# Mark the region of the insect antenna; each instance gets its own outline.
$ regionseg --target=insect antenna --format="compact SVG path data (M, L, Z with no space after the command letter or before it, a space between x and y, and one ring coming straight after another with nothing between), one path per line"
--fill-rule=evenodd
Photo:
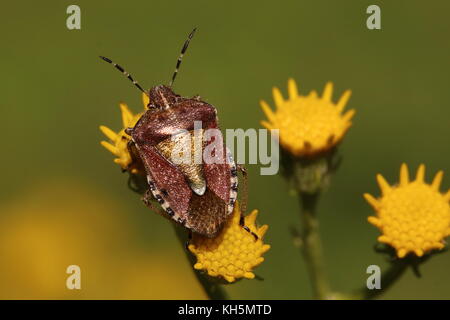
M189 45L190 41L193 37L195 33L197 28L194 28L189 35L183 46L180 54L177 61L176 67L169 85L169 87L172 87L173 84L178 72L182 59Z
M125 72L124 68L119 65L115 63L111 60L110 59L103 56L99 56L101 59L111 64L117 69L125 75L138 89L147 95L149 94L141 87L137 81L133 79L131 75L126 71Z

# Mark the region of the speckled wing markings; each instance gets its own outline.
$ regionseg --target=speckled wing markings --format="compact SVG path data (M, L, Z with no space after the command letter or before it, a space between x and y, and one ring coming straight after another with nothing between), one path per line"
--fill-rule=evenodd
M221 162L219 163L204 163L204 174L208 188L212 189L214 193L222 199L227 207L227 213L228 215L232 213L234 208L234 204L237 198L238 185L237 168L230 151L224 144ZM215 121L208 123L207 129L211 128L218 129L218 119L216 114ZM206 142L206 145L213 142ZM222 137L222 142L224 141Z
M204 163L203 167L205 179L206 179L207 187L215 193L219 198L223 200L226 205L229 202L230 194L230 187L229 183L231 176L230 164L226 161L227 153L226 147L224 148L223 155L221 163Z
M226 203L221 199L211 190L207 188L204 195L200 196L193 194L190 201L190 208L186 223L195 228L196 232L208 237L215 237L222 227L225 222L228 215Z
M143 158L147 172L149 176L148 181L151 192L162 207L172 218L178 222L187 221L188 216L189 202L192 196L192 192L183 174L158 152L153 146L147 145L142 145L138 147L143 154L147 155ZM189 228L188 224L185 225Z
M203 172L206 182L206 192L201 196L193 194L190 201L188 219L188 223L199 233L209 237L213 237L219 232L226 221L229 214L228 202L230 194L229 186L230 172L228 163L225 161L226 157L226 150L224 153L224 163L214 164L203 163Z
M195 225L199 229L204 230L209 237L213 237L219 232L229 216L233 211L237 195L237 188L238 182L237 173L237 169L235 164L228 149L224 146L223 157L221 163L204 163L203 169L207 187L205 195L201 198L194 195L191 199L189 216L191 225Z
M147 111L141 119L145 118L146 121L139 121L135 127L133 139L143 156L148 178L149 188L155 198L172 219L197 233L209 237L213 237L220 231L228 216L232 213L237 195L237 168L229 152L225 146L219 163L204 163L200 165L176 165L171 162L170 155L174 146L170 136L180 128L184 128L192 133L194 120L201 120L203 129L218 129L216 112L214 107L203 102L190 100L189 104L193 109L188 113L185 105L175 105L171 107L171 112L163 115L158 112L154 113ZM206 189L202 185L203 176L206 181ZM203 150L208 143L203 142ZM160 125L164 122L164 126Z

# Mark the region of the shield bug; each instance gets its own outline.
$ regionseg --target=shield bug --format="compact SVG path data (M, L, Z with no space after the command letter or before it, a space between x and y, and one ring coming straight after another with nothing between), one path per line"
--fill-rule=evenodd
M172 156L175 150L182 144L182 140L190 145L198 145L194 137L203 136L209 130L219 130L217 112L215 107L204 101L198 96L191 98L183 97L175 93L172 89L173 84L178 72L182 59L196 30L195 28L189 35L181 50L172 78L169 85L156 85L146 92L131 75L120 66L106 57L100 56L104 61L112 64L130 80L135 86L149 97L149 103L145 112L133 128L127 128L126 132L131 138L129 145L130 152L135 161L141 161L145 169L147 181L147 190L142 200L151 208L155 209L150 200L156 200L164 210L163 214L191 231L207 237L215 237L233 211L237 199L238 175L238 169L246 179L245 169L241 166L236 165L230 153L223 143L222 135L208 141L201 141L200 146L201 151L205 150L215 139L221 139L218 150L219 160L209 163L204 161L196 162L192 160L187 163L178 163L174 161ZM256 237L244 224L241 217L241 226ZM246 194L243 198L242 212L245 211Z

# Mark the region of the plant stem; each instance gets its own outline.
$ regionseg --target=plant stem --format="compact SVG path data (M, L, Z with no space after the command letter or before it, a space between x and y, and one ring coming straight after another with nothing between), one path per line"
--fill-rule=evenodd
M177 236L182 247L182 249L185 253L193 272L197 279L200 284L204 290L206 295L212 300L227 300L229 299L228 295L221 285L209 279L207 275L198 271L193 268L193 265L196 263L195 258L189 251L186 247L187 237L186 230L176 225L174 225L175 232Z
M302 225L302 230L301 234L302 244L301 248L305 259L310 277L315 299L327 299L329 296L330 290L327 276L326 275L321 240L319 232L319 224L316 215L316 207L319 194L317 193L311 194L303 193L299 193L299 200L301 208L300 217Z

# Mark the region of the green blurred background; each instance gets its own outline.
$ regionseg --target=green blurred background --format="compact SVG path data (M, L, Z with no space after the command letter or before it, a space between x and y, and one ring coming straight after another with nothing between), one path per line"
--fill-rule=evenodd
M188 32L197 25L198 31L184 60L175 88L178 93L189 96L199 94L218 108L222 128L260 128L259 121L264 118L258 104L259 98L271 102L271 86L279 86L285 93L288 76L297 79L301 94L313 89L321 90L327 80L335 82L335 101L346 88L354 92L347 107L357 110L354 122L340 149L344 161L320 203L320 220L328 269L334 290L349 291L365 284L367 265L388 266L384 258L373 251L378 231L365 220L373 211L362 198L362 193L379 194L374 175L381 172L391 183L396 182L401 162L407 162L414 171L421 162L426 163L428 181L439 168L447 172L442 188L449 188L450 51L448 14L450 3L443 1L375 1L382 9L382 30L371 31L366 28L366 9L373 1L298 0L294 1L78 1L4 2L0 26L2 36L0 98L3 135L1 163L0 214L0 298L204 298L169 223L144 207L136 194L127 189L126 177L112 161L112 156L98 144L104 138L98 129L100 123L117 130L121 127L118 101L126 101L134 112L141 111L140 93L122 76L98 58L100 54L111 58L125 67L145 87L168 82L182 44ZM273 247L265 256L266 260L255 272L265 280L244 280L226 287L232 298L253 299L306 299L312 296L303 258L292 243L288 228L298 223L296 199L288 195L286 183L280 176L259 176L259 166L250 166L250 209L260 209L259 222L271 226L265 240ZM450 253L435 256L421 268L423 275L419 280L410 271L382 298L450 298ZM82 291L65 289L65 268L70 264L79 264L82 271ZM71 3L81 6L81 30L67 30L66 9Z

